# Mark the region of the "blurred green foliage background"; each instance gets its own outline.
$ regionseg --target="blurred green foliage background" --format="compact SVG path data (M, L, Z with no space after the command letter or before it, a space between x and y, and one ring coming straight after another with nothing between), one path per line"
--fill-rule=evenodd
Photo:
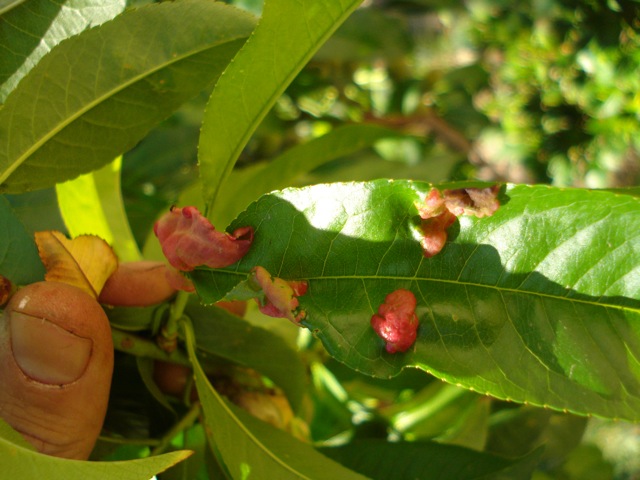
M415 138L381 142L374 151L322 169L311 181L360 179L391 176L434 181L471 178L598 188L637 186L640 176L638 123L640 118L640 64L639 3L631 0L537 0L516 3L505 0L469 0L461 3L438 0L369 0L358 10L314 58L285 93L242 155L239 166L270 158L293 145L323 134L338 124L357 122L376 123L416 134ZM147 214L176 200L178 192L196 178L196 140L204 103L208 97L205 93L166 122L125 158L125 191L133 214ZM262 0L238 0L229 2L259 14ZM154 158L153 167L144 168L148 158Z

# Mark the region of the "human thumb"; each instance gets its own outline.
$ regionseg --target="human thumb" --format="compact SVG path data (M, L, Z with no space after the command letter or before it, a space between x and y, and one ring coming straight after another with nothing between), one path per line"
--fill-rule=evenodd
M108 320L102 308L94 298L74 286L50 281L35 283L22 288L8 302L0 321L0 416L31 443L42 453L68 458L87 459L100 432L106 411L113 368L113 347Z

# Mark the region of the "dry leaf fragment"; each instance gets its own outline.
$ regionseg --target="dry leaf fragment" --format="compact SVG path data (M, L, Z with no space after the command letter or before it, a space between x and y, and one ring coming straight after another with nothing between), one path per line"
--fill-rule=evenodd
M404 352L410 348L414 343L417 337L417 331L419 324L418 318L415 312L417 302L415 296L411 291L403 289L399 289L385 296L385 302L378 309L377 314L373 315L371 319L371 325L378 336L385 340L386 344L385 348L388 353Z
M75 286L97 299L106 281L117 268L118 262L116 255L106 241L94 235L82 235L70 240L63 233L56 231L35 232L35 239L41 259L46 269L45 280L61 282Z
M500 186L496 185L484 189L473 188L446 190L442 193L437 188L432 188L421 203L416 203L417 212L422 219L421 229L423 234L421 243L425 257L430 258L440 252L445 245L448 235L447 230L455 221L458 216L465 215L472 215L480 218L493 215L500 205L497 196Z
M456 216L465 215L472 215L480 218L493 215L498 209L500 205L497 196L500 186L495 184L494 186L482 189L476 188L472 188L449 190L444 190L444 201L447 209Z

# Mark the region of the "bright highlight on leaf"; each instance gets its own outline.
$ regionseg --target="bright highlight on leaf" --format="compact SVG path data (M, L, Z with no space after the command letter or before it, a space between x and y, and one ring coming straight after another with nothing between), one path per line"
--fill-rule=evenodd
M298 309L299 305L298 297L305 294L308 286L306 282L302 281L286 281L276 277L272 277L266 269L260 266L256 266L252 271L248 282L258 290L262 290L264 294L262 299L256 298L261 312L269 316L279 318L286 318L296 324L306 317L306 312Z
M154 224L154 232L160 242L164 255L172 266L181 271L192 271L195 267L204 265L213 268L222 268L237 262L247 253L253 240L253 227L243 227L236 230L231 235L216 230L206 217L201 214L197 208L190 206L184 208L174 207Z
M419 214L423 221L421 227L424 236L421 241L425 257L429 258L439 253L444 247L448 236L447 230L455 221L456 217L463 215L471 215L481 218L493 215L499 207L497 196L499 189L499 184L484 189L472 188L445 190L442 194L437 188L432 188L427 195L423 203L416 205Z
M388 353L404 352L410 348L414 343L417 337L417 331L419 324L418 318L415 312L417 302L415 296L411 291L403 289L399 289L385 296L385 302L378 309L378 313L372 316L371 321L371 325L377 335L387 342L385 348Z
M117 268L118 260L110 246L102 239L93 235L83 235L70 240L59 231L43 231L35 233L35 239L41 259L46 269L45 280L66 283L78 287L97 299L106 281Z

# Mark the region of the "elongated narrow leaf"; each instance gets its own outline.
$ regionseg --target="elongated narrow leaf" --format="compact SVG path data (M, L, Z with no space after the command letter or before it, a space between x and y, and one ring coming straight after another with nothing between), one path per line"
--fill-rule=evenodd
M338 2L322 2L315 0L282 0L265 3L262 17L250 40L236 57L214 89L206 109L199 145L200 172L203 183L205 203L210 210L222 184L233 168L240 153L259 124L286 88L317 50L359 4L362 0L345 0Z
M179 451L142 459L128 461L106 462L93 462L63 459L39 453L27 447L21 442L11 443L17 433L13 432L7 424L0 419L0 455L2 459L2 476L14 480L28 480L50 478L63 478L67 480L93 480L113 478L124 480L146 480L183 460L192 454L188 451Z
M45 271L38 255L38 251L33 237L27 231L16 215L8 201L4 196L0 196L0 232L3 232L0 236L0 274L7 278L17 285L31 283L43 279Z
M1 15L16 7L25 1L26 0L1 0L0 3L0 15Z
M360 480L366 478L349 470L319 453L309 445L302 443L291 436L234 408L223 399L210 384L198 362L195 352L195 337L191 325L185 324L185 332L189 356L193 364L196 385L205 416L206 431L209 439L220 454L233 479L259 478L296 479L328 479Z
M299 302L307 314L304 322L323 342L331 355L357 370L380 377L394 376L404 367L417 366L445 380L497 397L579 413L640 420L640 203L637 197L604 192L534 186L507 186L500 198L502 206L493 216L480 219L463 216L450 228L449 240L443 251L431 258L425 258L420 245L420 220L415 203L423 200L430 185L405 181L377 181L365 183L321 185L266 195L240 215L232 226L253 225L256 237L248 255L231 269L194 271L193 276L199 293L208 301L217 300L244 278L252 267L259 264L278 277L308 281L309 289ZM418 301L417 312L420 323L417 342L405 353L388 354L370 325L370 319L389 293L400 288L412 290Z
M324 135L294 147L270 161L233 171L226 182L222 185L216 206L209 216L214 225L226 226L244 209L253 201L263 194L290 186L301 176L328 162L354 153L371 146L381 139L402 136L400 132L373 125L356 124L339 127Z
M140 260L141 256L130 228L124 207L120 186L120 177L121 157L94 172L80 176L75 179L56 185L59 207L70 235L74 237L80 235L91 234L99 236L112 246L119 260L123 262Z
M101 26L86 31L61 43L41 60L21 82L8 98L0 114L0 191L19 192L46 187L102 166L133 146L156 124L166 117L182 103L212 83L220 74L254 28L254 19L246 13L218 2L203 0L184 0L151 5L128 11Z
M127 1L123 0L67 0L63 1L43 0L30 0L25 2L5 0L0 2L0 13L2 17L0 24L0 103L4 103L7 96L19 82L39 61L46 53L63 40L79 33L87 28L98 25L115 17L125 9Z
M253 325L217 307L207 307L192 304L188 306L185 312L192 320L199 350L215 355L256 370L268 377L285 392L293 409L298 411L307 387L306 369L299 356L280 336L265 329Z
M415 442L391 443L379 440L360 440L342 447L321 449L323 453L341 463L374 479L384 480L393 478L398 479L415 479L428 480L432 479L463 480L486 478L508 478L512 480L520 479L525 480L530 478L541 452L537 451L522 459L512 460L456 446L430 442ZM510 475L501 477L501 473Z

